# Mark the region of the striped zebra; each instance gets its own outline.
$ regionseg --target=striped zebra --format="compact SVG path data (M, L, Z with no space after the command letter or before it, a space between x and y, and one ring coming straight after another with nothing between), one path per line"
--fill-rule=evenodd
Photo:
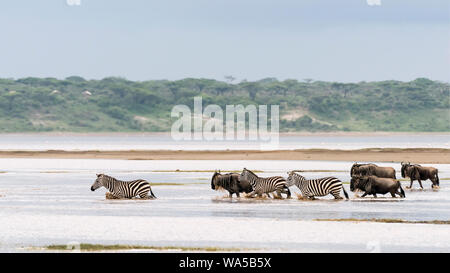
M91 191L94 191L102 186L109 190L110 194L114 197L119 198L132 198L138 196L141 198L149 199L150 198L156 198L153 193L150 185L148 181L140 179L131 181L123 181L119 180L107 175L103 174L97 174L97 178L94 183L91 187Z
M281 193L287 194L287 198L290 198L291 194L290 190L287 186L286 180L282 177L278 176L263 178L259 177L254 173L246 168L245 167L240 175L240 181L247 181L252 185L253 191L248 196L253 197L256 193L260 198L264 193L270 196L269 193L276 191L278 197L282 199Z
M343 199L340 195L340 190L342 189L346 198L349 199L348 195L343 186L341 181L335 177L328 177L308 180L304 177L298 174L293 171L287 173L289 174L287 179L287 183L289 187L295 184L300 190L303 196L311 199L315 199L314 196L324 196L329 194L333 195L335 199Z

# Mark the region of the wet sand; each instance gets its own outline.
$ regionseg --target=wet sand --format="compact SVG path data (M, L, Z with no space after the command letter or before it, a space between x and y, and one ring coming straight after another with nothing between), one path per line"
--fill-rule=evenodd
M336 161L375 162L398 162L407 161L428 164L434 163L443 164L450 164L450 149L436 148L368 148L370 149L348 150L314 149L265 151L257 150L236 150L216 151L210 150L195 151L147 150L109 151L67 151L59 150L37 151L0 151L0 158L46 158L69 159L115 159L138 160L303 160Z

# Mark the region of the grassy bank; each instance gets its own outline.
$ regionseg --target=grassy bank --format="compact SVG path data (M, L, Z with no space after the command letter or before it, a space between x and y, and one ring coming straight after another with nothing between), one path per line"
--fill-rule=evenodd
M169 132L175 119L171 118L171 111L174 105L186 105L193 109L194 97L202 97L203 106L214 104L226 110L226 105L280 105L280 131L285 132L346 132L350 131L363 132L387 131L392 132L450 132L450 123L449 84L424 78L419 78L410 82L390 81L346 83L316 81L278 80L274 78L268 78L253 82L243 81L239 83L227 82L208 79L194 79L190 78L174 81L161 80L145 81L130 81L123 78L111 77L100 80L87 80L76 76L64 79L44 78L0 79L0 133L13 132Z
M80 244L80 251L110 251L137 250L160 251L175 251L198 252L233 252L244 251L257 250L255 249L227 248L215 247L196 247L174 246L155 246L133 245L125 245L117 244L113 245L91 244ZM68 251L67 245L50 245L44 248L47 250L58 251Z

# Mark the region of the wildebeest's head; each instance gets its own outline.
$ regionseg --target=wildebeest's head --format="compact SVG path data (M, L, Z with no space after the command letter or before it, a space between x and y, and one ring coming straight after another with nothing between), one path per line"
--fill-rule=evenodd
M351 177L350 184L350 190L353 192L355 189L355 184L359 178L359 176L355 175Z
M410 163L406 163L402 162L401 165L402 166L401 169L401 175L404 179L407 175L407 170L410 165Z
M358 170L361 165L362 164L358 164L357 162L353 164L350 171L350 176L352 176L358 173Z
M360 189L363 190L364 186L367 182L369 178L370 177L365 176L355 175L356 176L352 176L350 183L350 189L352 192L356 190L356 189Z
M105 174L97 174L97 178L94 183L91 187L91 191L94 191L99 188L103 186L103 182L102 182L104 175Z
M220 175L220 171L215 171L212 177L211 182L211 189L215 190L216 188L216 181L219 175Z

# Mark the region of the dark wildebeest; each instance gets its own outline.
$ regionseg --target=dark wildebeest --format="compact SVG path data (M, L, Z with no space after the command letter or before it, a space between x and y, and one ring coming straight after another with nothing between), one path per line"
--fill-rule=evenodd
M383 178L389 178L396 179L395 170L394 168L390 167L381 167L376 165L372 163L366 164L360 164L356 163L352 165L350 172L350 176L358 175L363 176L368 176L372 175Z
M371 194L375 197L377 197L376 193L377 194L385 194L389 192L393 198L396 194L401 197L405 198L405 193L401 186L401 183L397 180L390 178L382 178L375 176L353 176L350 183L350 190L355 192L355 189L359 189L365 192L361 197L365 197L366 195Z
M411 188L414 180L418 180L420 186L423 190L423 187L421 181L421 180L425 180L430 179L432 182L432 188L440 186L439 185L438 169L437 169L433 167L424 167L418 164L413 164L412 166L409 162L407 163L403 163L402 161L401 166L402 164L401 170L401 174L403 178L409 177L410 179L410 186L406 188Z
M226 189L229 193L229 197L232 197L233 193L235 193L237 197L240 197L240 192L250 193L253 190L251 184L247 181L239 179L240 174L236 173L232 173L222 174L216 170L212 177L211 182L211 189L215 190L222 189Z

